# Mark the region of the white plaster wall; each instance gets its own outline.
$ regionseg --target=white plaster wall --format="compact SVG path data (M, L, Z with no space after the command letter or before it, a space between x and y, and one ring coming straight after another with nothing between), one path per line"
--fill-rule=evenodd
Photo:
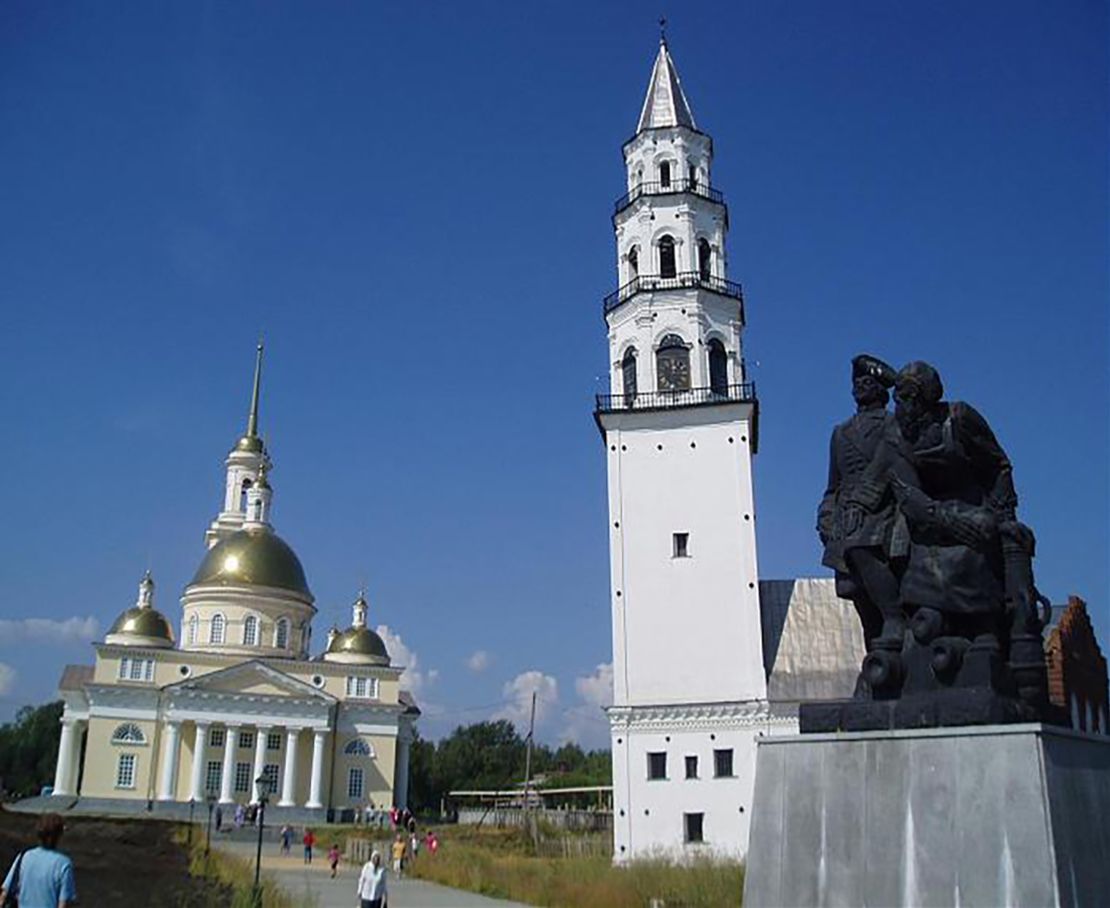
M754 788L756 741L764 734L789 732L790 728L776 728L774 721L767 721L739 729L727 721L716 724L709 722L696 729L664 728L642 729L614 728L612 739L615 772L614 779L614 859L618 862L663 854L684 860L711 852L717 856L742 857L747 851ZM698 844L684 842L684 817L685 813L704 813L704 843ZM732 748L734 776L714 779L714 749ZM648 752L666 752L668 779L647 780ZM685 779L685 756L698 756L699 779Z
M762 657L751 466L751 404L737 404L662 411L603 414L608 459L615 704L638 705L757 700L766 699L766 685ZM672 533L689 532L689 558L673 558Z

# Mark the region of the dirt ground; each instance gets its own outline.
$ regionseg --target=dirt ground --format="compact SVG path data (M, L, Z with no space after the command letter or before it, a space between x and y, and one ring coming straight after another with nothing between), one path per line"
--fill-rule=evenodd
M173 841L174 824L152 820L114 820L67 817L60 849L73 860L80 904L84 906L157 906L161 908L217 908L231 904L229 894L220 887L189 877L185 848ZM0 811L0 873L5 876L19 851L36 845L35 830L38 817Z

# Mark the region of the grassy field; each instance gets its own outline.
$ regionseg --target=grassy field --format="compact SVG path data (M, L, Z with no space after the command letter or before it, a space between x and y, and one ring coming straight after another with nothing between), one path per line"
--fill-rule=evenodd
M704 859L680 866L665 860L640 861L615 869L607 856L562 858L534 857L527 837L517 830L476 830L472 828L444 827L437 829L441 845L435 857L423 852L411 868L412 876L484 894L552 908L644 908L657 899L668 908L717 908L721 906L740 906L743 886L743 867L739 862Z

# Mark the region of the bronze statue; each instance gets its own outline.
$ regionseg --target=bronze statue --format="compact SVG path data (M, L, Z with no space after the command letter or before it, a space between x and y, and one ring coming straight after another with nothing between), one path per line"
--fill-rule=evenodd
M819 512L819 531L826 546L825 562L838 571L838 594L842 587L857 604L867 637L870 620L873 638L863 663L855 700L802 704L802 732L1055 720L1048 705L1042 637L1043 621L1036 604L1048 604L1033 585L1034 533L1018 521L1011 463L985 420L969 403L944 401L941 377L929 363L911 362L894 376L895 411L892 419L872 399L869 424L881 425L881 438L863 448L850 434L859 428L851 420L834 430L830 485ZM869 601L883 612L882 632L874 638L874 615L864 615ZM853 446L851 475L844 480L843 458ZM884 533L859 530L864 527L883 526ZM898 540L902 527L908 534L908 545Z
M853 602L861 620L866 649L870 652L876 640L882 645L900 650L906 624L899 593L899 583L891 561L906 554L904 526L898 522L895 498L887 488L876 493L867 472L886 442L893 418L886 408L896 372L878 358L861 354L852 360L852 394L858 409L855 415L834 428L830 443L829 476L825 494L818 509L817 528L824 547L823 564L835 570L837 595Z

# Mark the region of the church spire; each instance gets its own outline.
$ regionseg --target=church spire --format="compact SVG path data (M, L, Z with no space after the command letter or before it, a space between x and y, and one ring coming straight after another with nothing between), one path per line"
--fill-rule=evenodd
M256 361L251 402L246 433L246 437L257 437L258 431L258 418L261 372L264 346L261 339L257 346Z
M691 109L682 89L678 73L667 46L664 28L665 20L661 20L660 44L637 128L637 134L647 129L681 126L697 129Z

